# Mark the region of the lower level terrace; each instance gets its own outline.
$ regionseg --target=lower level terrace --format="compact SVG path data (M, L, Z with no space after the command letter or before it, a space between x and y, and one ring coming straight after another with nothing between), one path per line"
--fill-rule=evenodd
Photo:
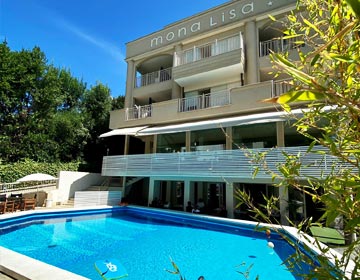
M350 168L346 163L342 163L336 157L328 155L325 153L307 153L308 147L286 147L282 148L273 148L249 149L245 148L232 150L205 150L190 152L164 153L130 155L112 156L103 157L102 176L139 176L152 177L195 178L223 178L227 180L239 180L252 178L256 173L256 178L266 180L271 182L273 176L267 171L270 170L276 172L279 166L285 162L285 154L293 155L302 167L299 175L299 179L303 179L309 176L314 176L323 178L331 172L343 167ZM326 151L319 147L317 150Z

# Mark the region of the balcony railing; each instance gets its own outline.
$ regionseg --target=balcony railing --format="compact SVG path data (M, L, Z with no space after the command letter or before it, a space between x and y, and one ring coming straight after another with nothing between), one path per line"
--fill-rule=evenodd
M197 61L210 57L226 53L235 50L242 48L243 43L242 42L242 36L240 33L239 35L227 38L221 40L217 40L213 42L199 46L194 46L193 48L181 51L175 53L175 66L177 66Z
M129 120L133 120L146 118L151 117L152 111L152 106L150 105L145 105L143 106L136 106L133 108L126 108L125 117L127 121Z
M348 164L340 162L336 157L324 154L316 153L307 153L308 147L290 147L286 148L241 150L243 149L229 150L204 151L176 153L141 154L137 155L117 156L107 156L103 158L102 176L162 176L178 178L194 178L194 180L201 178L230 178L239 179L243 178L250 179L256 169L260 166L260 170L257 174L256 178L271 180L272 176L265 171L261 171L261 166L248 156L251 152L255 153L260 152L269 152L266 156L266 167L275 172L276 172L278 165L285 162L284 152L290 154L298 156L302 166L299 174L299 178L304 178L307 176L313 176L319 178L325 178L330 172L338 170L341 168L353 168Z
M272 52L278 53L288 51L296 48L300 45L296 42L300 39L298 38L293 38L285 39L282 37L279 38L260 42L260 49L259 47L260 54L259 52L260 57L267 56Z
M166 81L171 80L172 76L172 68L168 68L166 69L162 69L158 71L153 72L142 75L136 78L136 86L137 88L149 85Z
M224 106L230 104L230 92L227 90L223 90L225 91L221 91L213 93L200 95L192 97L179 99L179 112L184 112L208 108L219 107Z
M275 97L287 92L290 91L293 86L291 83L292 79L286 79L282 80L272 80L272 88L271 97Z

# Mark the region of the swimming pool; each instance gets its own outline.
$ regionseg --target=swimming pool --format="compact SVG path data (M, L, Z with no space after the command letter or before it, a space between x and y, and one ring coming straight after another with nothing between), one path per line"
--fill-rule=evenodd
M0 220L1 246L91 279L102 279L94 268L94 261L111 258L119 259L127 270L129 280L178 279L178 276L167 273L165 269L173 270L170 261L170 256L179 267L186 279L197 279L202 274L206 280L217 279L243 279L239 272L245 272L250 267L250 280L258 276L262 279L274 279L285 280L297 278L281 263L295 251L280 235L272 233L269 241L265 233L254 230L255 223L246 223L239 221L153 209L136 207L117 207L113 208L42 213L38 212L22 216ZM270 240L275 245L274 249L267 246Z

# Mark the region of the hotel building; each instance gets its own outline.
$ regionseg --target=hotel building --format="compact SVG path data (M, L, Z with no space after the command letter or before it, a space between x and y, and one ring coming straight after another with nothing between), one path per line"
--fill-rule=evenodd
M281 108L261 100L279 95L289 89L287 76L273 76L269 52L289 52L290 57L298 54L293 40L283 38L283 27L269 18L269 14L279 19L284 18L295 6L297 0L240 0L229 2L168 25L162 29L128 43L126 56L127 72L125 108L111 112L109 131L100 137L113 137L123 151L115 156L111 151L103 160L102 175L121 179L124 194L132 204L149 205L160 200L170 208L185 211L188 201L194 206L201 198L205 203L208 214L239 218L249 218L247 208L236 208L236 189L246 189L257 203L264 203L264 196L280 196L280 216L285 224L287 216L294 220L301 216L314 215L314 206L304 194L273 186L271 175L261 171L254 177L256 165L248 155L252 152L269 151L268 166L274 169L283 160L282 151L305 152L310 141L299 135ZM320 173L319 168L315 167L307 171L315 175Z

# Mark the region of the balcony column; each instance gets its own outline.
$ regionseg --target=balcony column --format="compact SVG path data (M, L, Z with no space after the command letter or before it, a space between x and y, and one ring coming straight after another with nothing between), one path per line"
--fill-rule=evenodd
M130 137L130 135L125 135L124 151L124 155L128 155L129 153Z
M153 145L153 136L149 136L145 138L145 154L149 154L153 153L152 149Z
M124 155L128 155L129 151L130 137L130 135L125 135L124 148ZM128 177L124 176L123 177L122 185L123 189L123 192L125 195L126 191L126 178Z
M154 179L150 177L149 184L148 200L148 205L150 205L154 199L155 182L155 180Z
M288 190L286 186L282 186L280 187L279 188L279 201L280 217L280 221L282 225L288 225L288 222L287 217L289 217L288 202L289 197L288 196ZM277 138L277 146L280 147L284 147L285 145L284 126L284 122L277 122L276 124Z
M226 127L226 150L232 150L233 135L232 134L232 127Z
M191 150L191 143L192 145L191 140L191 131L186 131L186 141L185 139L186 143L186 152L190 152Z
M172 84L172 94L171 98L173 99L177 99L182 97L181 95L182 93L181 88L172 78L173 83ZM176 58L175 54L181 51L182 51L182 45L179 44L175 46L174 58L173 67L177 66L176 65Z
M126 89L125 102L124 107L127 108L131 108L133 105L133 91L135 83L134 81L135 77L135 64L133 60L128 60L127 63L127 72Z
M277 146L280 147L285 147L284 126L284 122L277 122L276 125L277 142Z
M186 211L187 202L192 200L190 199L191 193L191 185L189 180L185 180L184 183L184 197L183 206L183 210Z
M157 135L156 133L153 137L153 149L152 153L156 153L157 151Z
M234 209L235 205L234 200L234 190L233 183L226 183L226 203L227 217L230 218L234 218Z
M250 21L245 23L245 51L246 49L245 56L245 63L246 67L245 76L245 84L251 84L260 82L259 76L258 47L258 32L257 27L255 21Z

